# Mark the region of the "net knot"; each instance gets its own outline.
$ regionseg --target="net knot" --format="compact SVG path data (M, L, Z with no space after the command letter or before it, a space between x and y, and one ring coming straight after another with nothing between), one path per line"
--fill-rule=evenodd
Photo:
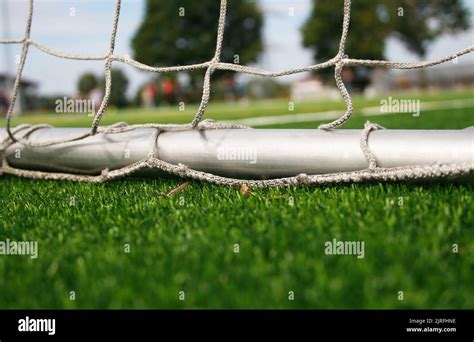
M101 178L103 179L107 179L109 175L109 170L110 169L106 168L102 170L101 173Z
M370 132L374 130L385 129L383 126L367 121L364 126L364 128L362 131L361 137L360 144L361 149L366 159L369 163L369 170L374 171L378 166L376 158L376 157L370 149L368 145L368 141Z
M309 182L309 176L305 173L301 173L296 176L297 181L302 184L308 184Z
M205 130L210 128L216 124L216 121L212 119L206 119L202 121L196 126L196 129L201 130Z
M188 169L188 168L185 164L179 163L178 163L176 168L177 172L181 173L185 173Z

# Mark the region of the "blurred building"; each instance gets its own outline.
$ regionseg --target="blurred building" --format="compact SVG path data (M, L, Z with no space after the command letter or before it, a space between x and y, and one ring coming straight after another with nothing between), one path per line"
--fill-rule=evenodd
M340 93L336 87L325 85L320 78L316 77L306 78L307 79L298 80L292 83L290 91L291 100L296 101L306 101L322 99L340 99Z
M419 89L424 87L434 89L446 89L464 87L472 87L474 84L474 63L464 62L452 62L429 68L398 71L383 69L374 69L371 78L370 86L363 92L368 97L384 95L391 91L410 89Z
M13 113L16 114L26 111L34 110L37 105L37 91L38 87L37 83L29 80L21 79L20 85L16 103ZM11 92L15 81L15 78L9 75L0 72L0 113L2 114L6 113L6 109L8 108L11 96Z
M451 61L451 62L430 68L424 69L425 70L419 69L402 72L400 76L409 81L411 86L416 87L420 87L420 83L425 75L429 87L442 88L450 88L462 86L470 86L474 84L474 62L469 63L464 61L455 62Z

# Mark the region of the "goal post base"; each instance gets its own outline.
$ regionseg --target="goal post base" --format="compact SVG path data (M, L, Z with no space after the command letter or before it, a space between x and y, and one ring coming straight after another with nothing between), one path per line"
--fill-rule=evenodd
M154 157L174 165L182 164L191 169L211 173L219 176L243 179L269 179L295 176L299 174L317 175L366 170L369 164L361 148L362 130L340 129L330 131L314 129L215 129L211 130L192 130L177 132L163 132L157 136ZM104 169L115 170L135 163L146 158L152 148L151 143L156 130L152 128L141 128L121 133L100 133L77 141L42 147L28 147L19 143L13 143L6 148L5 155L10 166L23 169L88 174L99 174ZM426 166L438 164L474 164L474 130L373 130L368 139L368 145L379 168L393 168L409 166ZM43 143L48 141L71 138L88 132L89 128L41 128L31 133L27 138L30 143ZM141 170L148 175L155 173L162 175L161 170ZM7 138L6 129L0 129L0 140ZM474 174L470 173L462 179L472 179Z

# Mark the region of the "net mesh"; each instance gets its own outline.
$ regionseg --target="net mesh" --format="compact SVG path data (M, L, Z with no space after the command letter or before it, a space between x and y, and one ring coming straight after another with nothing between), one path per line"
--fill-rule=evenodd
M337 86L346 105L346 111L336 120L320 125L318 129L329 130L339 127L349 120L353 111L352 99L343 82L342 71L344 67L356 66L379 67L397 69L410 69L425 68L447 62L474 51L474 44L456 53L436 60L415 62L401 62L381 60L351 59L345 55L345 48L348 35L351 11L351 0L344 0L342 32L338 52L335 57L327 61L304 67L275 72L253 67L221 62L220 59L224 35L227 7L227 0L221 0L215 52L212 59L204 63L180 66L156 67L144 64L125 56L116 55L114 52L121 7L121 0L116 0L108 53L104 55L87 55L69 54L51 49L30 38L34 9L34 0L29 0L28 12L24 38L18 39L0 40L0 44L20 44L22 48L9 108L6 117L6 129L8 136L0 142L1 172L22 177L41 179L54 179L91 182L95 183L126 176L143 168L156 168L173 175L200 180L223 185L241 185L281 187L301 184L312 185L332 183L359 182L374 180L390 181L437 178L463 175L474 171L474 163L420 165L389 168L378 167L376 157L370 150L368 142L371 131L383 128L368 121L362 132L360 140L361 149L368 163L368 168L360 171L310 175L302 174L292 177L264 180L246 180L224 177L192 169L182 164L177 165L171 164L157 158L157 140L160 133L174 131L240 128L245 129L249 127L210 120L202 120L211 97L211 76L217 69L268 77L278 77L334 67L334 75ZM105 61L105 92L100 106L93 119L90 131L72 138L35 143L27 139L33 131L52 126L46 125L22 125L12 128L11 124L12 114L18 95L22 75L30 46L34 46L45 53L61 58L76 60ZM110 126L100 126L101 119L106 111L110 96L112 83L111 70L113 62L121 62L141 70L157 73L164 73L197 70L205 70L201 101L193 120L187 124L163 124L155 123L132 125L120 122ZM104 169L101 174L96 176L67 173L48 172L15 168L8 164L5 151L11 144L18 143L33 148L38 148L82 140L99 133L112 134L127 132L139 128L155 128L155 134L151 137L149 153L146 158L126 167L114 170Z

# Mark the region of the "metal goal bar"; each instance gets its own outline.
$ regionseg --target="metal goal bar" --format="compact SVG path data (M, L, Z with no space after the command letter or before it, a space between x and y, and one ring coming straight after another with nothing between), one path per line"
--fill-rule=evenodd
M302 174L315 175L368 170L368 161L361 148L361 130L270 129L216 129L212 130L190 130L178 132L162 132L156 140L155 158L174 165L182 164L191 169L221 176L255 180L290 177ZM113 170L132 165L147 157L150 150L150 142L156 130L143 128L120 133L101 133L76 141L41 147L31 147L18 143L10 144L5 151L8 164L15 168L61 172L75 172L83 174L99 174L103 169ZM369 144L378 166L382 168L392 168L412 166L428 166L438 164L453 164L474 165L474 130L375 130L370 133ZM32 144L39 144L52 140L65 139L87 133L89 128L42 128L32 132L27 138ZM0 141L8 137L5 129L0 129ZM158 169L149 169L147 173L164 174ZM466 179L474 177L471 171Z

